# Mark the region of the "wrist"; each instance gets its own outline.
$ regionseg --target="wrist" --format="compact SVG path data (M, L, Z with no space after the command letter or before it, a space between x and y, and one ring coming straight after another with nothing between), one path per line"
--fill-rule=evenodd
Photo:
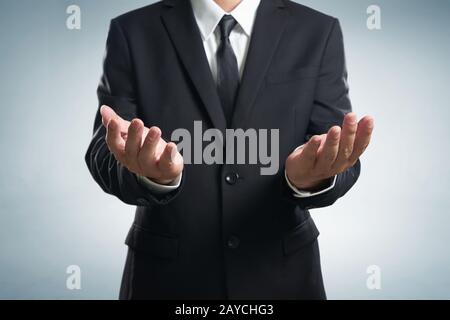
M323 189L330 184L330 179L332 178L321 179L323 180L308 181L302 180L304 181L299 181L293 180L288 177L289 181L299 190L305 191L308 192L315 192L319 191Z
M156 183L161 185L170 186L175 184L176 179L157 179L148 177L146 178Z

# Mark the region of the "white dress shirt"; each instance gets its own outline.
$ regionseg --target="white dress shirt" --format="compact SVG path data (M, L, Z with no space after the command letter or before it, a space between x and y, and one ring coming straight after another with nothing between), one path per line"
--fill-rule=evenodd
M244 68L256 15L260 0L243 0L232 12L225 12L214 0L191 0L195 19L200 31L206 56L215 82L217 79L217 64L216 53L220 44L220 31L217 26L224 15L231 14L237 22L229 37L231 45L237 60L240 77L242 75ZM159 194L164 194L179 188L182 177L181 175L170 185L160 185L144 177L139 177L140 182L153 192ZM293 186L285 174L286 180L289 186L293 191L294 196L300 198L313 196L324 193L334 188L336 178L335 176L330 186L318 192L313 193L299 190Z

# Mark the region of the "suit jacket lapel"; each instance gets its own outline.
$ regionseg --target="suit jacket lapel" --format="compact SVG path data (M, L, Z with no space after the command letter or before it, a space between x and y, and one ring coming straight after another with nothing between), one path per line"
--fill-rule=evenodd
M189 0L166 0L164 4L170 8L163 14L162 18L170 37L177 51L180 58L200 96L205 106L214 127L224 132L226 127L226 120L221 106L220 101L210 68L207 59L200 33L194 17L191 5Z
M232 124L232 128L245 128L247 118L251 111L259 90L262 84L274 53L285 27L287 19L287 11L282 0L262 0L258 10L252 35L240 89L235 107Z

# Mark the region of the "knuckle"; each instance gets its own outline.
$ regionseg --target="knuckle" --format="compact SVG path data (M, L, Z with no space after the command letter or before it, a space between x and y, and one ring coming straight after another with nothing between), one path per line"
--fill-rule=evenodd
M165 173L170 174L172 174L176 172L176 166L170 161L165 161L164 166L163 164L163 168L165 172Z
M347 132L351 135L355 135L357 132L357 127L356 125L352 125L347 128Z
M343 156L348 159L351 155L353 151L352 148L348 147L345 147L343 151Z

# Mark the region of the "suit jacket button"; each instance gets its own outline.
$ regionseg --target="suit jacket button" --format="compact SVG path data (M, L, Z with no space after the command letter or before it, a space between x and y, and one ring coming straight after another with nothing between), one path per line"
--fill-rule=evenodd
M230 185L235 185L237 182L239 178L239 175L236 173L228 173L225 177L225 181Z
M240 240L236 236L232 236L228 239L227 243L227 247L231 249L236 249L238 248L240 244Z

